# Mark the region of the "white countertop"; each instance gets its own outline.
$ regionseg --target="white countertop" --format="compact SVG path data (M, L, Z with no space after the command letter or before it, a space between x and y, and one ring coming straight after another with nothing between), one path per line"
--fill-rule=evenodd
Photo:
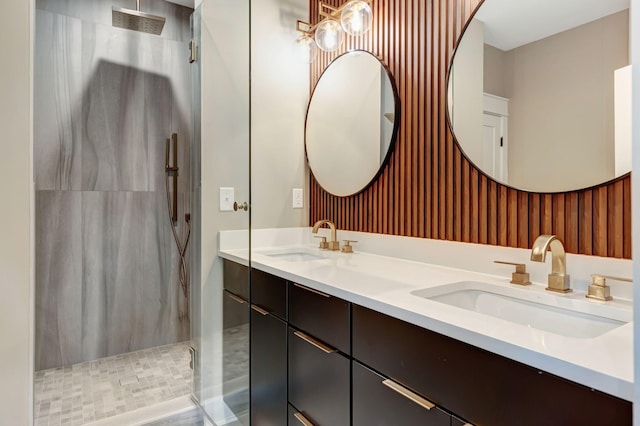
M514 286L504 277L378 255L357 252L352 254L320 250L309 244L297 244L293 246L262 247L252 249L251 266L258 269L442 334L629 401L633 401L633 323L628 323L595 338L572 338L540 330L412 295L412 291L460 281L480 281L507 287L518 287L525 291L546 293L543 285L535 283L526 287ZM275 250L302 251L323 257L323 259L293 262L266 255ZM246 249L221 248L219 253L221 257L247 265L250 252ZM578 303L585 303L584 292L577 291L560 297L574 300ZM606 302L610 307L632 310L630 301ZM586 303L605 303L588 301Z

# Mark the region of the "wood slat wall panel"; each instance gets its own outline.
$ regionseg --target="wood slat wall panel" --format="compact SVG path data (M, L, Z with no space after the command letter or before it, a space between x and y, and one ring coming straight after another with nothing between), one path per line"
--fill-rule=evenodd
M615 257L631 258L631 181L629 176L596 188L560 194L538 194L514 190L491 180L479 171L462 155L446 123L446 81L449 63L461 33L480 0L374 0L371 4L374 16L372 31L360 38L348 37L340 51L333 53L321 52L310 68L310 93L322 72L334 58L348 49L359 48L368 50L382 58L395 76L402 105L399 134L394 153L378 180L362 193L351 197L335 197L325 192L312 176L310 186L310 223L329 217L341 229L529 248L539 234L556 234L562 239L568 252ZM313 24L319 20L317 0L310 0L310 20ZM327 0L327 4L337 7L347 0Z

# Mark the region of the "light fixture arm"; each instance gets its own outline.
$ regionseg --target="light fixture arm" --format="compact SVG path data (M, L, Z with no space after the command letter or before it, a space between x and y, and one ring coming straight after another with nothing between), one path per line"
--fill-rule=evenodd
M297 20L296 25L296 29L297 31L307 35L312 36L314 31L317 26L317 24L312 26L311 24L301 20Z
M305 21L299 20L296 21L296 30L304 34L312 36L315 30L321 22L326 19L339 20L339 17L342 11L346 6L349 2L344 3L340 7L336 8L327 4L320 0L318 4L319 15L324 18L317 23L313 25ZM368 4L372 4L370 3L374 0L360 0Z
M320 0L319 3L319 15L328 19L338 20L338 17L341 11L344 7L346 3L338 8L333 7L327 4Z
M334 51L341 44L344 37L344 33L347 32L352 35L360 35L368 30L370 24L371 10L369 6L373 0L367 0L347 1L337 8L327 4L320 0L318 2L318 13L321 18L319 22L313 24L300 20L296 20L296 31L302 33L297 42L311 49L310 43L317 44L322 50L329 51ZM344 26L343 18L344 20L343 12L348 7L361 7L357 3L364 3L369 16L367 28L362 31L359 24L356 29L349 24L349 27ZM328 33L330 38L322 40L332 40L329 45L322 45L317 38L318 31L324 35ZM336 42L336 36L339 41ZM312 56L316 56L314 52Z

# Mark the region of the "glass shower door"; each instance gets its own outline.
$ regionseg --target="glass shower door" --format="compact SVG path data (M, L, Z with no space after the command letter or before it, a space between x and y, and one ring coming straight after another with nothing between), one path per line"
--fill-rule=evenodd
M248 424L249 396L249 308L248 304L249 272L249 239L250 211L243 208L233 209L233 201L242 206L249 201L250 120L249 73L249 0L204 0L194 13L192 19L192 37L197 50L197 58L192 67L194 114L194 137L192 187L192 215L193 239L191 268L192 344L194 350L192 395L202 408L211 424ZM225 241L230 241L234 248L246 251L246 262L225 262L219 255L220 248L224 248ZM232 231L231 238L220 238L220 233Z

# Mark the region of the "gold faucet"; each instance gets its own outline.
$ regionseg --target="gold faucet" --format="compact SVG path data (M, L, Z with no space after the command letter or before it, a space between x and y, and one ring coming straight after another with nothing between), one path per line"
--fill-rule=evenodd
M340 249L339 243L337 240L337 232L335 224L332 221L325 219L316 222L313 227L312 233L317 234L319 229L323 224L327 224L331 230L331 241L327 242L327 248L334 251Z
M545 290L563 293L567 293L573 291L570 287L570 276L566 274L566 256L563 244L555 235L540 235L534 242L531 255L531 261L541 262L545 262L547 250L550 250L552 254L552 272L548 276L548 285Z

